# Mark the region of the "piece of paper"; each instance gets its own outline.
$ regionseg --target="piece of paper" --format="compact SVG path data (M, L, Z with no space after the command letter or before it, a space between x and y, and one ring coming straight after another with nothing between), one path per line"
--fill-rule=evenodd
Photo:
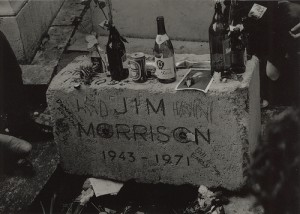
M211 70L209 69L190 69L187 73L179 83L176 87L176 90L197 90L207 93L208 90L213 80L213 79L211 76Z
M122 188L123 184L121 183L115 182L108 180L92 178L89 178L90 183L93 188L96 197L98 197L104 195L110 194L114 194L118 193L121 188Z
M251 9L248 15L250 17L255 17L253 18L258 19L262 18L265 13L267 9L267 8L261 5L255 3Z

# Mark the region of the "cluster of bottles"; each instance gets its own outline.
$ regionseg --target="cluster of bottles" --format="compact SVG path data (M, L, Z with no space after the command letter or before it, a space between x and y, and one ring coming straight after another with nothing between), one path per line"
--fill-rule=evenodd
M222 5L220 0L218 0L215 5L215 11L212 22L209 28L209 39L211 62L211 72L212 76L214 72L220 72L222 77L226 77L231 71L237 74L243 73L245 71L247 58L247 53L246 49L247 43L247 34L244 29L242 17L239 13L239 9L237 0L226 1L224 2L225 6L224 13L222 10Z
M170 83L176 81L176 71L174 53L174 49L172 44L167 34L166 33L164 21L164 17L160 16L157 19L157 29L158 31L154 47L154 52L156 69L155 73L159 82L164 83ZM126 52L124 43L126 41L119 33L115 27L111 27L108 42L106 48L107 56L112 79L118 81L122 80L127 78L129 74L128 70L128 66L126 66Z
M237 0L224 0L225 8L223 13L221 0L217 0L215 6L215 11L212 22L209 28L209 38L211 61L211 72L212 76L216 72L220 72L222 77L225 77L232 72L239 74L244 72L246 67L247 55L246 47L247 41L247 35L244 29L242 17L239 13L239 9ZM170 83L176 81L176 70L174 53L174 49L171 41L166 32L164 20L164 17L160 16L157 19L157 34L154 47L154 53L156 70L155 74L159 82L164 83ZM115 27L111 25L109 39L106 48L107 55L112 79L119 81L127 78L129 74L128 67L126 64L126 52L124 42L127 42L119 33Z

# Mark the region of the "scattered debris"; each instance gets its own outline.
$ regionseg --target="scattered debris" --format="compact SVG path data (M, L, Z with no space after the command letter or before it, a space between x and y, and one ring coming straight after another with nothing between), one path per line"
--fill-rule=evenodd
M205 186L201 185L198 190L198 198L193 202L185 209L184 214L225 214L225 212L223 206L224 202L220 199L218 194L211 191Z
M87 41L87 46L88 50L93 48L97 43L98 45L98 41L95 35L88 35L85 37L86 43Z
M39 113L37 110L38 114L37 116L34 112L33 114L33 118L36 123L40 125L40 126L43 130L43 131L47 132L52 132L53 122L51 118L50 112L49 108L44 109L46 110L41 110L39 111L43 113Z
M185 60L177 62L176 63L176 67L177 69L181 69L198 68L210 68L210 62L208 61L202 61L200 62Z
M93 79L97 74L94 70L92 66L81 66L75 71L78 72L80 74L80 78L83 80L84 84L89 85L90 85L93 80Z
M83 190L81 193L81 194L76 200L80 202L80 205L84 206L85 205L89 202L90 199L94 196L94 192L92 188L88 188L87 190Z
M92 188L88 188L87 190L83 190L79 196L75 199L75 202L77 205L74 212L72 213L74 214L78 214L82 213L83 210L87 204L94 195L94 190L93 192Z
M85 186L87 185L86 182L90 184L94 191L96 197L103 196L101 195L113 194L117 194L123 186L123 184L118 182L114 182L109 180L99 179L93 178L89 178L88 181L85 182Z
M102 21L99 25L102 29L107 30L108 30L109 25L109 21L107 20L103 20L105 21Z

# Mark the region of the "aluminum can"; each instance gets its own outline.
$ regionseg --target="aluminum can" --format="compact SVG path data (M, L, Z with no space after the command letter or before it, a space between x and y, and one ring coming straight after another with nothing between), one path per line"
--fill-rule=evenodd
M140 82L138 83L145 82L147 79L146 68L145 63L145 57L144 53L140 52L135 53L131 54L130 59L128 63L131 77L134 82Z

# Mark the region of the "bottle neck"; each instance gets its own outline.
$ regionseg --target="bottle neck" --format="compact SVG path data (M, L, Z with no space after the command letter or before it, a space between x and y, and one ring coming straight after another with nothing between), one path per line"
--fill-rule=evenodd
M233 24L234 15L235 11L235 2L231 0L231 2L229 12L228 24L229 26Z
M230 10L229 17L229 23L227 24L234 26L241 23L241 22L238 11L238 2L235 0L231 0Z
M116 28L115 27L111 27L110 32L110 36L112 40L120 40L120 35Z
M215 6L215 13L220 14L222 14L222 6L220 2L217 2Z
M214 21L222 21L223 14L222 13L222 7L220 3L218 1L215 6L215 8Z
M162 35L166 34L165 26L164 21L164 19L158 19L157 22L157 33L158 35Z

